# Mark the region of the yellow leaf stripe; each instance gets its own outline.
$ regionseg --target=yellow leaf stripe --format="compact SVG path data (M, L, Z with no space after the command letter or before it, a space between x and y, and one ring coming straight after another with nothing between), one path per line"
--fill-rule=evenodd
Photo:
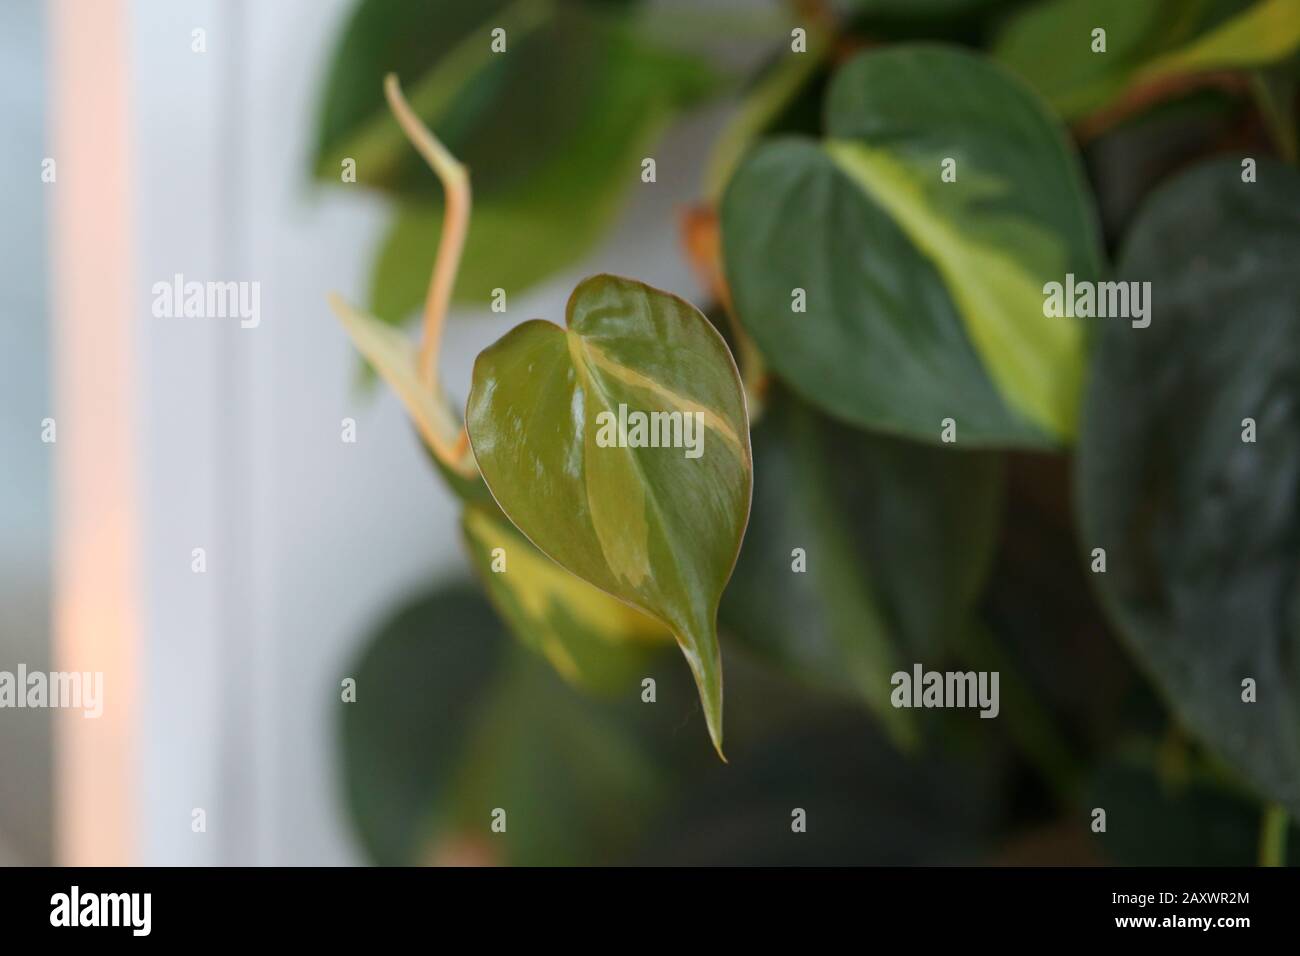
M577 362L579 353L575 351L575 345L580 346L582 356L590 360L586 363L604 374L632 388L650 392L674 410L689 413L701 412L706 427L710 428L732 446L742 460L747 462L744 452L744 442L723 415L706 406L679 394L658 381L619 363L610 357L598 346L570 331L570 349Z
M887 151L847 141L831 141L825 147L838 168L892 216L914 244L939 271L979 355L1007 404L1053 435L1068 440L1076 434L1083 369L1083 327L1075 320L1043 317L1042 279L1028 271L1017 257L1028 247L1041 259L1052 254L1053 237L1026 220L1009 220L994 225L1005 226L1008 237L1017 237L1025 243L1008 248L962 234L960 218L935 207L915 171ZM1063 270L1065 257L1062 251L1058 256Z

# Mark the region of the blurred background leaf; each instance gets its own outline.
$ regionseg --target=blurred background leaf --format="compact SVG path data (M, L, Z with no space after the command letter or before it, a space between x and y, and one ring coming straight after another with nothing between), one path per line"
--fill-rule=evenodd
M341 731L343 776L348 804L360 838L370 858L381 864L404 865L418 862L441 827L448 791L467 744L466 738L501 667L505 649L501 626L484 600L473 589L457 585L423 597L394 612L364 643L361 655L345 672L356 680L357 701L344 705Z
M995 57L1029 81L1066 120L1074 120L1111 104L1137 86L1158 84L1169 79L1213 70L1255 67L1284 59L1300 47L1300 5L1290 0L1103 0L1055 0L1027 9L1007 25L993 51ZM1094 52L1092 30L1099 28L1106 30L1105 53Z
M1161 188L1147 203L1128 239L1117 273L1129 281L1150 281L1159 296L1159 314L1146 329L1115 321L1105 327L1095 360L1078 463L1083 546L1106 548L1108 572L1093 576L1107 612L1181 720L1263 793L1300 812L1300 552L1300 360L1295 345L1300 332L1300 175L1288 167L1262 159L1257 182L1244 183L1238 161L1218 161L1201 165ZM1257 703L1243 703L1243 679L1257 684ZM1242 440L1247 417L1257 422L1258 442Z
M380 864L447 863L568 863L600 859L634 839L663 787L647 749L629 739L614 712L577 696L537 657L512 645L486 601L471 587L450 584L409 604L378 628L351 672L357 680L357 700L344 706L342 730L344 776L353 817L370 857ZM499 807L506 811L506 833L491 832L492 812Z
M754 433L755 489L750 524L732 585L725 593L720 617L724 633L748 644L788 671L831 691L861 698L897 743L916 742L912 713L890 705L890 674L919 660L937 663L964 628L992 558L1000 514L1001 468L995 455L957 452L858 432L825 418L784 392L771 401ZM792 574L795 548L803 550L806 570Z
M414 4L363 0L346 30L332 65L323 101L315 167L319 179L337 182L344 157L355 159L357 181L398 199L398 212L373 269L370 310L389 323L403 322L421 303L440 228L442 201L438 183L407 144L382 98L382 76L395 71L408 87L412 107L469 170L476 199L455 300L486 305L494 287L515 295L585 254L610 223L628 189L640 179L640 162L675 115L720 89L721 77L702 56L648 41L635 27L636 4L575 0L493 0L472 4L443 0ZM508 56L491 52L491 30L505 28Z
M350 810L371 860L383 864L676 864L939 863L976 860L987 851L999 826L994 762L936 754L905 759L873 730L861 710L823 701L736 653L727 673L740 703L731 729L736 765L720 765L698 734L683 730L700 706L683 669L663 653L650 660L647 674L656 677L658 700L648 705L635 694L616 700L591 699L577 692L535 655L512 646L484 599L462 584L445 585L405 606L378 629L349 673L357 679L357 702L344 705L342 731L344 780ZM796 835L791 829L793 809L807 811L807 832ZM492 810L506 810L506 832L491 831Z
M761 147L744 160L722 203L722 224L726 269L737 312L772 368L804 398L830 414L860 427L937 443L945 417L957 419L957 440L965 446L1048 446L1073 440L1084 361L1082 324L1072 318L1042 322L1044 281L1097 275L1101 266L1093 210L1076 156L1058 124L1018 82L976 57L950 48L915 46L863 54L839 70L827 94L828 141L824 145L785 137ZM955 161L956 181L941 181L942 163ZM794 309L795 289L806 291L806 315Z

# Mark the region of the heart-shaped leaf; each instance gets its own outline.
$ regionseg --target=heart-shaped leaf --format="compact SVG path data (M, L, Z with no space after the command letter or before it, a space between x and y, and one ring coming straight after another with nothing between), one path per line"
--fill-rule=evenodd
M722 207L725 262L737 312L772 367L808 401L857 426L938 442L944 418L954 418L962 444L1048 446L1070 441L1075 432L1084 356L1083 326L1075 319L1045 317L1043 287L1047 282L1091 278L1100 270L1094 218L1078 162L1059 125L1034 94L1003 70L973 55L938 47L906 47L864 54L838 72L827 95L828 142L783 138L755 149L733 177Z
M521 641L547 658L564 677L594 689L623 690L644 659L644 650L667 637L667 631L655 621L568 572L543 555L507 521L496 506L482 478L467 457L456 457L450 436L457 430L448 402L419 378L416 348L401 331L350 307L341 297L333 296L330 301L354 344L403 403L437 468L465 506L462 525L469 554L498 610ZM496 548L502 549L503 564L498 563Z
M1160 190L1141 213L1121 258L1120 277L1152 283L1153 313L1148 329L1112 322L1102 335L1089 388L1078 465L1082 546L1106 549L1107 569L1094 577L1105 606L1134 655L1162 690L1176 714L1259 790L1300 813L1300 443L1300 174L1275 162L1260 160L1256 182L1245 183L1234 159L1202 165Z
M463 514L462 527L469 555L495 606L520 640L544 656L563 677L583 687L632 696L644 671L646 651L672 638L666 628L654 619L607 594L569 572L538 551L491 503L468 505Z
M722 753L722 673L716 630L717 607L737 556L749 513L752 475L748 422L739 374L722 337L703 315L683 300L632 280L603 275L582 281L568 300L565 329L539 319L521 324L481 354L475 364L465 423L482 475L504 513L538 548L578 576L663 622L673 632L695 676L711 738Z

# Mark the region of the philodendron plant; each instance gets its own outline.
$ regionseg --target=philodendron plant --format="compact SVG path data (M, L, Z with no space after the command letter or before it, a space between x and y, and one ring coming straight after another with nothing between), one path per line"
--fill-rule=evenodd
M359 829L376 860L614 861L693 858L683 833L732 835L707 861L953 862L1073 839L1047 862L1283 862L1300 796L1300 151L1300 7L1292 0L799 0L742 86L714 59L662 38L711 36L694 4L659 20L638 0L493 0L402 5L360 0L330 73L315 172L377 189L396 209L375 261L365 310L331 302L366 363L395 391L462 508L464 545L493 611L470 589L446 584L380 626L356 669L399 713L356 704L343 720L346 774ZM589 254L646 166L668 121L723 89L739 96L707 163L702 201L683 215L682 242L706 292L705 311L632 278L598 274L576 284L563 317L522 323L478 355L464 414L442 390L438 348L448 307L520 292ZM741 824L790 810L817 817L793 849ZM488 846L473 836L507 796L519 825ZM931 677L993 677L955 705ZM725 656L729 766L710 756L694 707L721 757ZM418 343L401 329L424 302Z
M385 88L393 114L445 187L447 213L425 307L422 344L416 349L396 329L333 298L332 304L358 349L401 398L430 450L465 503L465 530L470 552L507 616L563 673L581 680L594 644L671 634L682 650L697 686L710 737L720 757L723 752L723 676L717 629L719 603L738 556L750 509L752 474L749 423L741 379L723 336L699 310L677 296L628 278L598 274L579 283L568 300L563 326L537 319L520 325L479 355L462 427L438 380L438 344L470 217L471 193L467 171L414 115L391 74ZM510 562L534 572L509 574Z

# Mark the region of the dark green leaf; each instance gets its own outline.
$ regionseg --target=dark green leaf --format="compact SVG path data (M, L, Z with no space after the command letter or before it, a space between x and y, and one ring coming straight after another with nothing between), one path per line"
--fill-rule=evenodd
M343 676L356 679L357 701L342 704L342 757L349 805L363 844L375 862L391 865L415 864L438 830L438 805L444 801L466 748L465 739L500 668L505 643L500 624L483 599L470 587L449 587L403 608L377 629L360 658Z
M1078 320L1044 317L1044 283L1095 276L1100 268L1093 216L1078 164L1060 128L1033 95L1001 70L969 54L939 47L905 47L861 55L836 74L827 97L828 142L786 138L759 148L742 164L725 195L722 218L726 267L738 314L777 373L806 399L836 417L862 427L938 442L944 418L955 419L960 444L1052 446L1074 437L1084 357L1084 331ZM956 160L956 182L941 181L943 160ZM794 311L796 288L806 292L806 314Z
M1121 260L1121 278L1152 282L1153 317L1148 329L1110 322L1102 337L1089 390L1078 467L1083 548L1106 548L1107 572L1094 576L1104 603L1135 656L1163 691L1176 714L1260 791L1296 810L1300 809L1300 438L1300 202L1300 175L1263 159L1256 183L1244 183L1236 160L1199 166L1158 192L1140 215ZM1243 680L1256 682L1257 703L1243 703ZM1257 441L1243 442L1244 419L1256 422Z
M668 779L643 742L631 736L613 708L597 706L582 698L531 655L516 651L482 712L482 719L466 742L464 762L457 772L453 807L447 818L448 833L432 861L456 863L459 849L482 842L492 849L490 860L525 866L549 866L609 863L639 840L650 816L665 801ZM491 814L497 807L506 811L508 826L504 833L490 833ZM645 707L633 697L625 701L628 707Z

